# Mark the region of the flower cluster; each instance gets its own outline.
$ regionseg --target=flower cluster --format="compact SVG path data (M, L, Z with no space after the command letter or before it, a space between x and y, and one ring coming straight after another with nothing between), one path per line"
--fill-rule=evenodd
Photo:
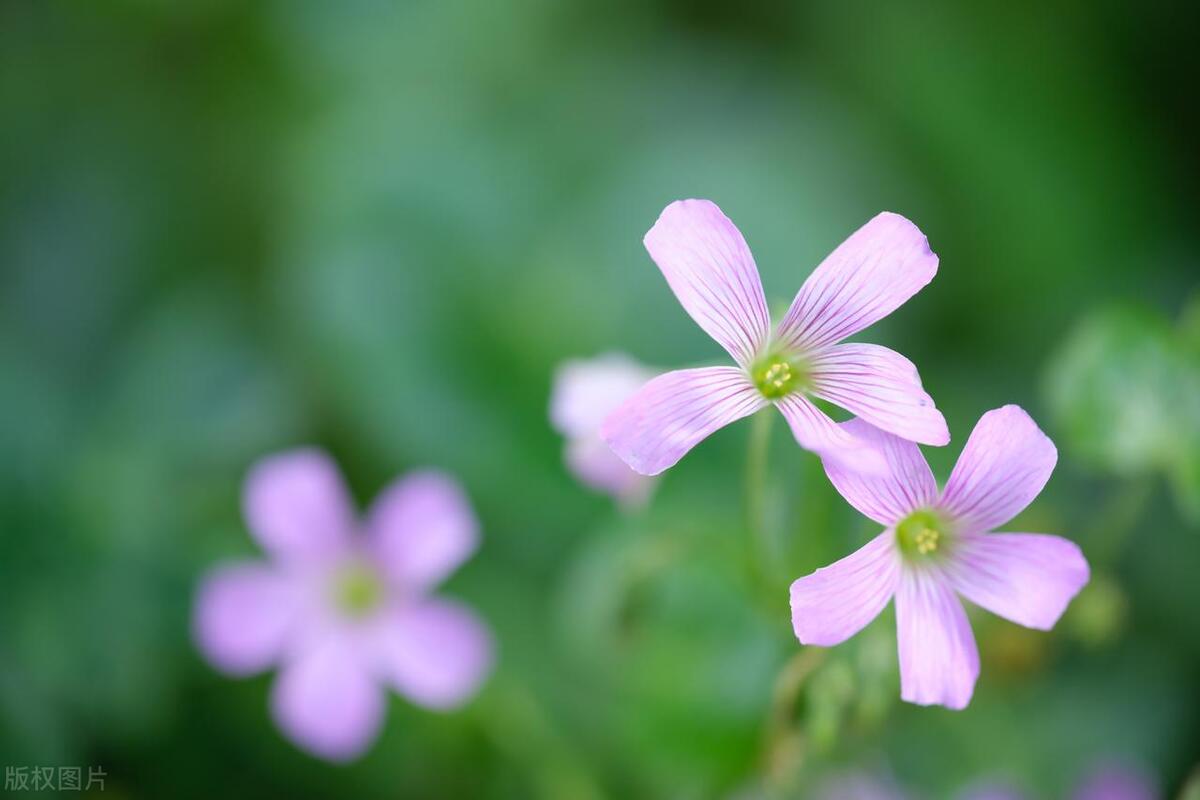
M733 357L736 365L672 371L651 379L606 418L599 433L634 472L652 476L666 470L712 432L772 405L784 415L798 444L820 455L829 479L847 502L886 529L854 554L794 582L791 588L793 627L801 644L835 646L861 629L894 600L903 700L962 709L970 700L979 669L977 648L959 596L1022 625L1049 630L1089 578L1089 567L1077 545L1053 535L990 532L1010 520L1038 495L1056 465L1056 448L1022 409L1011 405L988 412L979 421L945 487L940 490L917 445L946 445L950 432L910 361L885 346L842 341L891 313L934 278L939 262L921 231L903 216L878 214L831 253L807 279L779 324L772 331L760 278L748 246L735 225L709 200L682 200L668 206L646 236L644 244L686 312ZM855 416L836 424L812 400L834 403Z
M1022 409L1009 405L982 415L946 484L940 489L917 445L947 445L949 429L909 359L881 345L845 341L894 311L934 278L939 262L919 228L900 215L881 213L849 237L812 272L777 325L772 327L756 264L740 232L715 204L701 199L670 203L644 239L647 249L685 310L733 359L734 365L654 373L626 356L613 354L561 366L552 391L550 421L566 439L564 461L586 486L612 495L626 509L647 503L659 475L717 429L772 406L784 416L798 445L820 456L829 480L848 503L885 529L858 551L791 584L794 633L803 645L835 646L860 630L894 600L903 699L963 709L971 698L979 669L977 649L960 597L1024 626L1050 629L1090 576L1080 548L1060 537L1029 533L993 533L1037 497L1056 464L1056 448ZM203 655L225 674L248 675L278 666L269 706L279 727L297 746L332 761L352 760L367 748L381 728L388 686L422 707L444 711L473 697L492 666L493 643L486 627L467 607L433 595L431 590L475 552L480 528L460 486L447 475L431 471L411 473L386 488L359 523L335 463L318 450L299 450L268 457L253 468L245 484L244 513L249 529L271 560L235 562L212 570L199 587L194 613L195 638ZM817 403L837 405L854 417L835 422Z

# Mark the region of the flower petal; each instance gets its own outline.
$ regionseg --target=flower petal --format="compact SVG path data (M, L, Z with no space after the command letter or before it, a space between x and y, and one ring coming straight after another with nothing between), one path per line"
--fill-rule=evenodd
M381 493L372 505L367 518L367 535L370 548L390 578L406 590L423 591L440 582L464 562L477 549L479 538L478 523L467 498L457 481L444 473L429 470L413 472L395 481Z
M563 363L556 371L551 395L550 412L551 423L559 433L569 437L578 437L596 434L607 415L653 378L656 374L622 353L608 353L591 359L572 359Z
M669 372L655 378L607 418L601 429L601 437L634 470L644 475L657 474L674 465L693 447L713 432L762 408L766 402L741 369L730 367L710 367Z
M204 578L198 590L193 615L193 633L198 648L213 666L230 675L249 675L263 670L275 663L283 650L296 618L299 606L299 595L293 582L283 573L265 564L243 562L217 568Z
M884 212L873 218L833 251L806 280L778 328L777 339L786 346L801 350L814 349L837 342L867 327L891 313L929 282L937 272L938 258L929 248L926 236L912 223L900 215Z
M916 367L907 358L885 347L873 344L851 343L830 346L812 355L809 365L813 382L813 394L846 409L875 426L902 438L924 444L939 446L949 443L950 435L944 418L922 386Z
M940 505L963 522L971 530L990 530L1010 520L1026 507L1041 491L1053 471L1057 458L1056 447L1022 408L1013 404L984 413L974 428L945 487Z
M841 643L862 629L880 613L892 597L900 576L900 558L895 546L895 535L889 529L852 554L793 582L790 592L793 627L798 640L805 645L831 646Z
M836 489L849 504L869 518L886 526L894 525L914 510L935 505L938 495L937 483L917 444L880 430L859 418L838 425L866 446L876 451L887 468L874 472L851 468L838 459L822 459L826 474Z
M418 705L435 709L448 709L462 704L475 694L493 664L493 642L487 628L471 610L461 604L443 599L429 599L399 610L388 620L379 643L382 670L397 690Z
M1090 572L1088 564L1077 544L1060 537L1040 534L976 534L965 535L957 542L945 571L958 592L976 605L1026 627L1048 630L1053 627L1071 600L1089 580Z
M978 651L965 611L945 577L933 569L904 569L895 599L902 700L922 705L938 704L953 709L964 709L971 699L979 670Z
M787 421L796 441L804 448L820 455L822 459L841 464L845 469L876 473L886 470L886 464L879 452L869 446L833 420L802 394L792 393L775 402Z
M252 468L245 482L243 500L244 512L249 528L264 549L279 559L319 560L341 551L348 546L354 525L354 510L337 466L325 453L315 449L301 449L265 457Z
M271 706L274 718L285 735L300 747L319 757L338 762L355 759L373 742L380 728L385 708L385 694L373 679L361 654L343 637L328 636L301 653L281 670L272 689Z
M769 338L770 322L760 278L750 250L736 226L711 201L690 199L673 202L667 206L644 239L644 244L688 314L742 366L748 366Z

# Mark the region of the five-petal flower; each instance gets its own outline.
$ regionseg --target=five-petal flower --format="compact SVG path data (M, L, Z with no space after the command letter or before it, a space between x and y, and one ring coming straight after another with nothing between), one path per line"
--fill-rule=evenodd
M193 627L199 649L215 667L230 675L249 675L279 664L280 672L272 690L271 709L279 727L298 745L316 755L339 762L357 757L373 741L383 720L386 684L420 705L434 709L454 708L472 696L490 669L493 648L490 634L475 614L460 603L431 596L430 591L473 553L478 543L478 524L463 492L452 478L433 471L413 472L390 485L373 504L359 532L352 504L335 464L322 452L306 449L270 456L254 466L244 486L244 514L252 534L272 558L272 562L240 562L217 568L204 579L197 594Z
M672 466L689 450L717 429L773 404L780 409L801 446L821 454L851 454L858 446L852 435L835 424L810 398L824 399L893 434L925 444L945 445L950 439L944 419L922 387L916 368L902 355L880 345L840 342L891 313L933 278L939 262L921 231L904 217L886 212L876 216L839 246L810 274L772 336L762 284L750 250L738 229L712 201L692 199L670 203L645 237L645 246L689 315L733 357L737 365L670 371L649 382L605 421L600 433L617 454L639 473L655 475Z
M791 584L791 605L795 634L803 644L833 646L849 638L876 617L892 598L895 602L902 699L922 705L937 704L960 710L969 703L979 670L978 651L959 596L1025 627L1049 630L1089 578L1089 567L1077 545L1057 536L1027 533L989 533L1018 514L1039 494L1056 465L1057 449L1022 408L1011 404L985 413L976 425L944 489L940 491L918 446L856 419L842 424L885 458L889 470L880 474L859 473L835 461L825 460L826 474L848 503L887 529L858 551Z

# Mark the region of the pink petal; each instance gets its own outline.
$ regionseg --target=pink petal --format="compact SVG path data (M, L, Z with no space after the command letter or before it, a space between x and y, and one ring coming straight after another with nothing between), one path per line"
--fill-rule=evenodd
M354 527L354 513L350 498L336 465L327 455L317 449L300 449L263 458L251 470L244 485L243 506L248 526L263 548L277 558L319 560L342 551L347 547Z
M550 412L551 423L558 432L568 437L595 435L606 417L654 377L656 374L622 353L609 353L589 359L574 359L564 362L556 372L551 395Z
M859 439L848 430L835 422L802 394L794 393L785 396L775 403L787 421L794 437L800 446L818 454L825 460L841 464L845 469L877 473L886 469L886 464L878 451Z
M900 558L895 545L895 534L889 529L854 553L793 582L790 593L793 625L795 633L800 642L807 645L832 646L845 641L864 627L880 613L892 597L900 576Z
M837 342L867 327L891 313L930 281L937 272L938 257L930 251L926 238L916 226L900 215L884 212L875 217L853 234L827 257L807 279L778 328L777 339L787 346L801 350L814 349Z
M634 470L644 475L657 474L674 465L693 447L713 432L762 408L766 402L741 369L730 367L712 367L669 372L655 378L607 418L601 429L601 437Z
M948 581L937 570L910 568L904 570L895 599L902 700L922 705L938 704L953 709L962 709L969 703L979 671L978 651L965 612Z
M914 443L885 432L860 419L853 419L838 426L852 435L865 446L877 451L887 468L874 472L851 468L837 459L822 459L826 473L833 485L847 502L866 516L883 525L892 526L916 509L932 507L938 499L938 488L933 475L918 446Z
M1057 460L1057 449L1022 408L1015 405L1008 405L984 414L974 428L943 491L942 506L972 530L990 530L1012 519L1038 495L1051 475Z
M412 591L426 590L444 579L475 552L479 539L478 522L460 485L451 476L431 470L413 472L395 481L382 492L372 505L367 518L367 536L372 552L389 576L403 588Z
M358 651L343 637L326 637L322 642L306 650L281 670L272 689L271 706L274 718L285 735L301 748L319 757L338 762L355 759L375 740L381 725L385 708L385 694L371 677L368 666Z
M232 675L249 675L263 670L275 663L282 652L297 615L300 598L295 585L281 572L265 564L239 563L215 569L204 578L198 590L193 613L193 632L197 646L208 661L219 670Z
M871 344L854 343L831 346L811 356L810 367L814 385L813 394L846 409L875 426L905 439L925 444L940 446L949 443L950 437L945 420L923 388L916 367L905 357L885 347Z
M975 604L1026 627L1048 630L1053 627L1071 600L1089 580L1090 574L1088 563L1077 545L1061 537L1039 534L976 534L964 535L955 545L952 559L946 566L946 572L958 592Z
M769 316L758 272L749 248L735 225L710 200L675 201L667 206L644 239L644 244L688 314L744 367L750 364L769 337Z
M398 611L388 620L378 644L382 670L397 690L415 703L433 709L447 709L461 705L473 696L491 669L493 661L493 643L487 628L471 610L460 604L442 599L427 599Z

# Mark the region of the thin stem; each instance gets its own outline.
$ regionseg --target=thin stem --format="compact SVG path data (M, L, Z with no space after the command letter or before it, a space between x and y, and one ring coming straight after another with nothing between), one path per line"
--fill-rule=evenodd
M553 800L563 797L579 798L583 800L603 800L606 794L591 773L586 762L555 726L534 692L518 681L498 674L489 690L476 706L482 728L499 750L527 772L535 795Z
M772 694L772 701L766 724L762 757L766 786L770 796L779 796L789 782L789 778L798 772L806 760L808 744L803 732L795 725L794 715L797 702L808 680L823 663L828 652L825 648L805 647L798 651L785 665L777 677Z
M750 555L748 563L752 579L763 589L769 589L773 570L773 545L771 540L767 516L768 474L768 461L771 429L775 414L765 410L752 415L745 471L745 526L751 541Z

